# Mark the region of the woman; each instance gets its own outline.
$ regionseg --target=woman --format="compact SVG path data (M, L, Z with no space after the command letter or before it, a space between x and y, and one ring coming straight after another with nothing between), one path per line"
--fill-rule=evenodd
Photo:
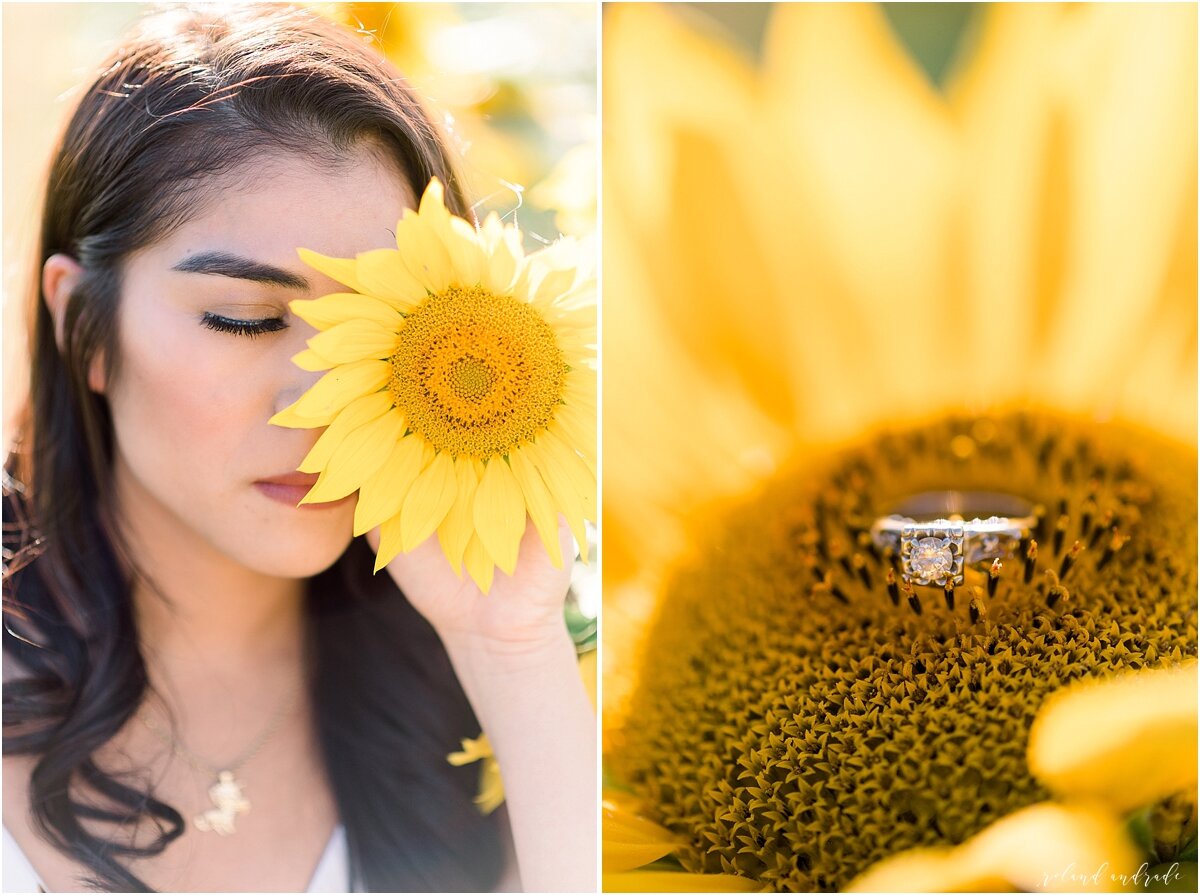
M6 478L4 873L50 891L305 891L570 890L595 888L595 724L562 615L568 572L554 568L530 528L514 576L500 576L487 597L453 574L434 539L371 576L377 534L351 539L354 499L296 508L312 479L293 472L320 432L267 424L316 380L289 361L315 331L289 313L287 302L344 290L297 260L297 246L341 257L394 244L394 224L436 175L446 185L451 211L470 217L440 134L398 74L349 35L302 9L251 7L228 13L176 10L145 20L82 97L53 160L43 215L32 339L31 395ZM477 772L448 765L445 755L482 728L488 733L506 784L507 810L485 818L473 804Z

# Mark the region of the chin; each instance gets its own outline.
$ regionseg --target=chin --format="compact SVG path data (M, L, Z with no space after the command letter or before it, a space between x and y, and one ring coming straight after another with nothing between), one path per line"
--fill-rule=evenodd
M309 578L326 570L338 560L352 541L349 531L344 536L335 540L325 539L318 543L297 541L290 543L284 543L278 540L270 547L244 559L245 565L262 574L284 578Z
M328 514L324 511L316 511L311 518L305 518L305 511L299 511L300 517L282 525L275 525L237 543L235 556L247 567L261 574L284 578L308 578L325 571L339 559L353 540L353 502L346 512L336 511Z

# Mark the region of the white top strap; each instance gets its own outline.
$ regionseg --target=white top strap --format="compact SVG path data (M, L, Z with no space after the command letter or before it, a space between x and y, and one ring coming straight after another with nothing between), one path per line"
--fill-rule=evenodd
M3 832L3 872L2 887L4 893L35 893L46 890L32 865L5 826Z

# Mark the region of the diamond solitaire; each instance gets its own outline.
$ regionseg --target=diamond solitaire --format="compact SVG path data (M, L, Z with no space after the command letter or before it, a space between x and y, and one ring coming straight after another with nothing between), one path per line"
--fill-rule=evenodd
M898 558L902 576L909 584L942 587L963 585L965 565L978 567L1011 555L1037 522L1032 505L1012 495L988 492L944 491L914 495L902 502L892 514L877 519L871 529L872 539L877 546ZM963 519L967 512L979 513L975 518Z
M901 560L905 576L912 584L942 586L951 583L957 586L963 583L963 567L964 529L962 521L939 519L931 522L905 525L901 531L900 546Z
M932 580L945 577L951 570L954 562L953 551L942 539L931 537L919 539L909 559L910 566L915 574Z

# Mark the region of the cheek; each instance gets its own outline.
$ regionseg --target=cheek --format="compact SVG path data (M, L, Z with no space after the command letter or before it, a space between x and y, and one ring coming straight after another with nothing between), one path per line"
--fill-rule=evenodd
M145 481L182 486L189 491L202 484L210 490L218 490L227 482L269 414L270 399L267 385L235 344L221 345L197 325L195 333L161 326L123 333L120 372L109 393L116 435L132 471Z
M119 373L108 392L118 450L129 473L141 486L136 498L168 512L154 511L153 518L168 526L178 525L186 537L196 537L231 560L265 574L304 578L327 568L344 550L352 537L353 501L318 511L298 511L269 500L253 488L253 480L294 469L319 434L314 430L292 430L269 425L270 415L298 396L316 374L300 373L288 359L299 348L287 342L269 343L214 334L187 320L123 333Z

